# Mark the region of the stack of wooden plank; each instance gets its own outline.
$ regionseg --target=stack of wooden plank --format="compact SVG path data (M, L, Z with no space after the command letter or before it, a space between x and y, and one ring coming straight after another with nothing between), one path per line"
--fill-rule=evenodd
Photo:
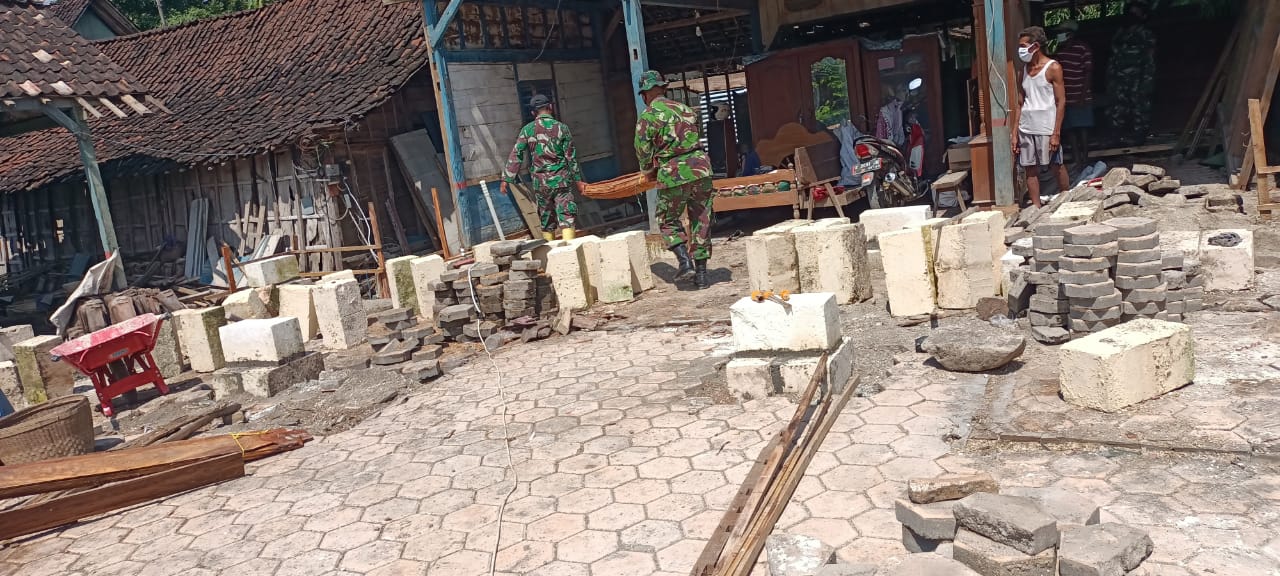
M694 576L745 576L751 573L767 538L790 501L810 462L857 386L856 378L838 395L821 385L826 379L828 355L824 353L818 360L814 375L799 400L796 412L786 426L776 434L760 454L701 555L692 572Z

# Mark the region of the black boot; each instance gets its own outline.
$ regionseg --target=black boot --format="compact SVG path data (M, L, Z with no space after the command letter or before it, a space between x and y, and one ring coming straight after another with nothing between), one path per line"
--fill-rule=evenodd
M695 261L695 284L698 289L704 289L710 286L707 274L707 259L700 259Z
M679 264L679 268L675 277L675 281L686 280L694 275L694 264L688 252L685 244L680 244L675 246L671 247L671 251L675 254Z

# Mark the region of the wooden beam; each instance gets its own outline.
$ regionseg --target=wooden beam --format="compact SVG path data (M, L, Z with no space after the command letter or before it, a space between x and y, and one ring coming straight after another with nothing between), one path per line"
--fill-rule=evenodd
M688 28L703 24L735 19L741 16L748 16L749 12L741 10L725 10L715 13L689 18L659 23L645 27L644 31L646 35L658 32Z
M1267 73L1263 83L1263 90L1259 99L1261 103L1260 111L1261 119L1265 122L1273 96L1277 80L1280 76L1280 37L1278 37L1273 52ZM1240 189L1244 190L1248 188L1249 181L1252 179L1253 165L1256 161L1256 156L1245 152L1241 170L1237 181ZM1245 149L1255 145L1251 137ZM1262 132L1254 132L1259 135Z
M734 9L746 12L751 10L758 9L754 0L640 0L643 5L693 9L700 10L715 10Z
M622 7L620 4L612 13L604 29L604 32L601 38L601 46L607 46L610 40L616 32L619 27L623 24L623 18Z
M438 21L429 25L429 39L430 45L433 49L438 48L443 38L445 32L456 16L462 4L462 0L451 0L439 17ZM434 12L433 8L429 9Z

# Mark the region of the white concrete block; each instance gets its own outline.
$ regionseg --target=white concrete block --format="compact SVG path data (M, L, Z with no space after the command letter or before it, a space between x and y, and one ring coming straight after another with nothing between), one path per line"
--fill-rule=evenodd
M393 306L397 308L410 308L417 314L419 304L416 293L411 265L416 256L403 256L386 261L386 265Z
M164 378L168 379L175 378L182 374L184 370L183 354L180 347L180 342L177 335L177 328L175 323L171 321L161 321L158 331L157 339L152 351L152 357Z
M944 226L938 231L937 250L934 261L937 284L937 302L939 307L945 309L964 309L976 307L979 298L995 296L997 291L996 278L993 273L991 237L984 222L970 222Z
M1163 251L1180 250L1186 258L1200 258L1201 231L1160 231L1160 249Z
M584 247L580 242L552 248L547 254L545 267L547 275L552 278L553 285L560 308L570 310L585 310L592 304L590 285Z
M852 379L854 372L855 352L852 338L842 338L837 348L828 354L826 375L824 379L824 386L834 394L841 394ZM777 361L783 394L802 394L813 378L818 366L819 355L804 357L792 357L782 358Z
M777 292L784 290L799 292L800 288L795 237L792 233L781 233L762 235L757 234L745 238L746 259L751 290L770 290Z
M314 285L287 284L278 286L280 306L279 315L283 317L293 317L298 319L304 341L315 339L319 332L319 323L314 304L313 295Z
M298 319L289 317L280 318L245 320L228 324L219 328L219 334L227 363L258 363L279 364L292 359L304 352L303 339Z
M274 317L278 310L278 294L274 286L244 288L228 296L222 303L227 318L232 321L251 319L262 319Z
M865 236L868 241L876 240L881 233L889 231L894 231L909 227L914 228L924 223L930 216L930 207L926 205L912 206L866 210L859 215L859 221L864 227Z
M840 304L868 300L872 295L870 267L867 262L867 248L865 236L861 224L845 224L821 220L810 225L794 228L800 286L803 292L832 292Z
M418 306L418 315L429 321L434 321L434 306L436 301L434 291L429 288L430 283L437 281L446 269L445 259L438 255L430 255L413 259L410 265Z
M624 237L611 237L597 243L600 257L599 263L601 278L600 285L596 287L599 300L606 303L630 301L641 291L638 281L633 274L629 240Z
M320 374L324 369L324 355L319 353L308 353L278 366L251 368L242 370L240 382L243 391L255 396L265 398L276 396L295 385L319 378Z
M995 210L976 212L963 219L963 223L979 222L984 224L990 237L991 257L993 280L997 296L1003 294L1001 288L1004 275L1001 260L1006 250L1004 229L1005 231L1006 220L1002 212Z
M355 273L351 270L340 270L342 271L333 272L325 275L320 278L319 282L326 282L347 279L356 280Z
M645 291L653 289L655 284L645 231L631 231L611 236L610 238L624 237L627 243L633 278L633 285L638 286L640 291Z
M299 264L296 256L287 254L268 258L246 264L242 267L247 285L251 287L261 287L284 283L299 277Z
M775 374L772 368L772 358L745 357L732 359L726 366L727 387L734 397L743 401L747 401L777 394L780 388L775 385Z
M14 358L12 349L14 344L34 337L33 326L29 325L17 325L0 328L0 361L12 361Z
M317 284L312 293L319 322L319 330L328 349L343 350L352 348L364 342L367 335L367 319L358 284L353 278L334 281Z
M890 313L895 316L909 316L932 313L935 306L935 281L928 247L925 242L926 234L919 228L882 232L878 239L883 263Z
M579 245L583 246L584 262L588 273L585 278L590 296L589 299L592 304L598 300L598 288L602 281L600 265L600 253L599 244L601 240L598 236L590 235L569 241L569 245Z
M830 293L804 293L792 295L785 306L774 301L756 302L749 297L744 297L730 307L731 322L736 352L754 352L831 350L838 344L840 335L839 312L835 296Z
M787 220L759 230L753 233L754 236L762 236L788 233L799 227L809 225L815 222L811 220L801 219ZM846 224L849 219L845 219Z
M1210 230L1202 232L1199 248L1202 272L1205 277L1205 289L1211 291L1235 291L1248 289L1254 284L1255 270L1253 232L1246 229L1229 229L1225 230ZM1208 241L1213 237L1225 233L1235 233L1243 239L1237 246L1226 247L1213 245Z
M12 361L0 361L0 391L16 411L24 408L28 405L25 399L16 364Z
M228 323L223 306L199 309L187 309L174 312L172 317L177 330L181 349L188 360L192 370L207 373L213 372L225 366L225 358L218 329Z
M1087 200L1086 201L1068 202L1064 203L1049 217L1049 221L1054 223L1075 222L1085 223L1098 221L1099 216L1102 212L1102 200Z
M1139 318L1072 341L1062 346L1059 352L1059 371L1061 392L1065 400L1073 404L1102 411L1113 412L1148 399L1154 398L1192 382L1195 374L1194 343L1189 326L1179 323Z

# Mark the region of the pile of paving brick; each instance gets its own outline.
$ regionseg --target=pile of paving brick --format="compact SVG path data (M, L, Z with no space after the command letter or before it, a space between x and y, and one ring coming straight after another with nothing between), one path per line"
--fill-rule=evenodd
M518 259L514 257L520 242L511 241L491 245L492 263L478 263L440 273L439 279L427 285L435 295L434 317L445 340L465 343L486 340L501 332L506 332L525 341L548 337L552 331L548 319L558 311L557 299L551 277L543 273L543 261L536 259Z
M1102 179L1103 201L1103 209L1115 215L1131 214L1137 207L1146 207L1160 200L1168 202L1182 202L1186 199L1197 199L1207 196L1219 197L1225 194L1231 194L1231 188L1226 184L1212 184L1184 185L1178 180L1168 177L1164 168L1157 166L1142 164L1134 164L1129 168L1119 167L1111 169Z
M432 326L421 324L411 308L394 308L369 316L368 340L376 351L370 361L373 365L384 366L404 365L399 369L403 375L419 381L426 381L441 375L439 359L443 351L444 336Z
M1002 490L989 474L980 473L909 480L907 498L895 503L896 518L902 523L903 545L915 555L949 558L956 564L955 571L931 573L1035 576L1125 574L1138 568L1153 550L1153 542L1145 531L1117 523L1100 523L1100 508L1081 495L1058 488L1031 488L1009 487Z
M1069 340L1069 334L1066 330L1070 302L1061 288L1058 277L1064 249L1063 233L1067 227L1075 226L1073 223L1042 223L1035 227L1030 242L1021 241L1014 244L1013 251L1015 255L1030 257L1030 272L1025 275L1026 282L1034 287L1034 294L1030 297L1027 314L1033 337L1044 343L1061 343Z

